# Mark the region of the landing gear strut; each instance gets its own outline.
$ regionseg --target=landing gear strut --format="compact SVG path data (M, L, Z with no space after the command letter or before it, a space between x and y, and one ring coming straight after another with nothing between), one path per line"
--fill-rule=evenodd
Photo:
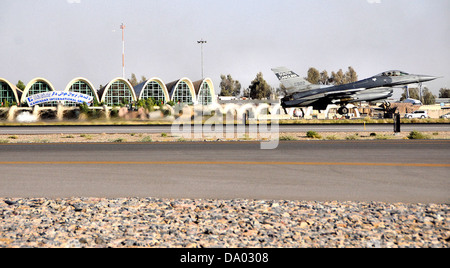
M384 111L384 118L394 118L394 115L397 111L397 107L391 107L391 103L387 101L383 101L385 102L381 105L381 107Z
M390 109L391 105L391 103L387 101L384 101L381 107L385 110L388 111Z

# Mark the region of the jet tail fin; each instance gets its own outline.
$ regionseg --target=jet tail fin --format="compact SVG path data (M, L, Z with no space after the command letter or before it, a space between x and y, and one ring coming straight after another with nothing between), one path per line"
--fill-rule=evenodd
M310 83L303 78L298 75L294 72L285 67L279 67L277 68L273 68L272 70L283 85L289 93L305 91L310 89L311 83Z

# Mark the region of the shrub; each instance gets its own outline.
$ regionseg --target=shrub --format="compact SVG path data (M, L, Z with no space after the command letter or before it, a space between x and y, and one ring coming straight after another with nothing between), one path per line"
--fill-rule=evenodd
M389 139L389 137L385 135L377 135L376 138L378 140L385 140Z
M146 136L140 140L142 141L140 142L152 142L153 141L151 136Z
M420 132L413 130L415 131L411 131L409 135L407 136L409 140L410 139L429 139L430 137Z
M347 135L346 140L357 140L358 139L357 135L349 135L351 136L348 136Z
M280 136L279 140L284 141L288 141L297 140L295 137L288 135L284 135Z
M308 131L306 134L307 137L310 138L315 138L320 139L322 138L321 135L314 131Z

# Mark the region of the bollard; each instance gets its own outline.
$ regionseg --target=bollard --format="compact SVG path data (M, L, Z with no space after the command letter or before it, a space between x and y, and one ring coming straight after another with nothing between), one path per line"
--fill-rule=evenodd
M399 133L401 132L401 128L400 115L399 113L395 113L394 116L394 133Z

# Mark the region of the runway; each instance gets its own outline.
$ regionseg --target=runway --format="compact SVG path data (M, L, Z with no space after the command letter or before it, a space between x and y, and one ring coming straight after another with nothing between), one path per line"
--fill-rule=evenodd
M258 142L194 143L84 144L0 144L0 197L38 197L59 198L82 197L140 197L222 199L255 199L336 201L372 201L426 203L450 203L450 141L432 140L411 141L397 140L381 141L307 141L281 142L277 150L261 150Z
M135 133L171 133L172 126L168 125L161 126L157 125L89 125L66 126L62 125L58 126L48 126L0 126L0 135L22 135L45 134L99 134L103 133L110 134ZM299 125L279 125L279 132L306 132L311 130L319 132L394 132L393 124L319 124L315 125L305 124ZM415 130L425 132L450 132L450 124L402 124L401 131L408 132ZM248 125L245 129L242 125L239 127L235 126L234 131L248 131Z

